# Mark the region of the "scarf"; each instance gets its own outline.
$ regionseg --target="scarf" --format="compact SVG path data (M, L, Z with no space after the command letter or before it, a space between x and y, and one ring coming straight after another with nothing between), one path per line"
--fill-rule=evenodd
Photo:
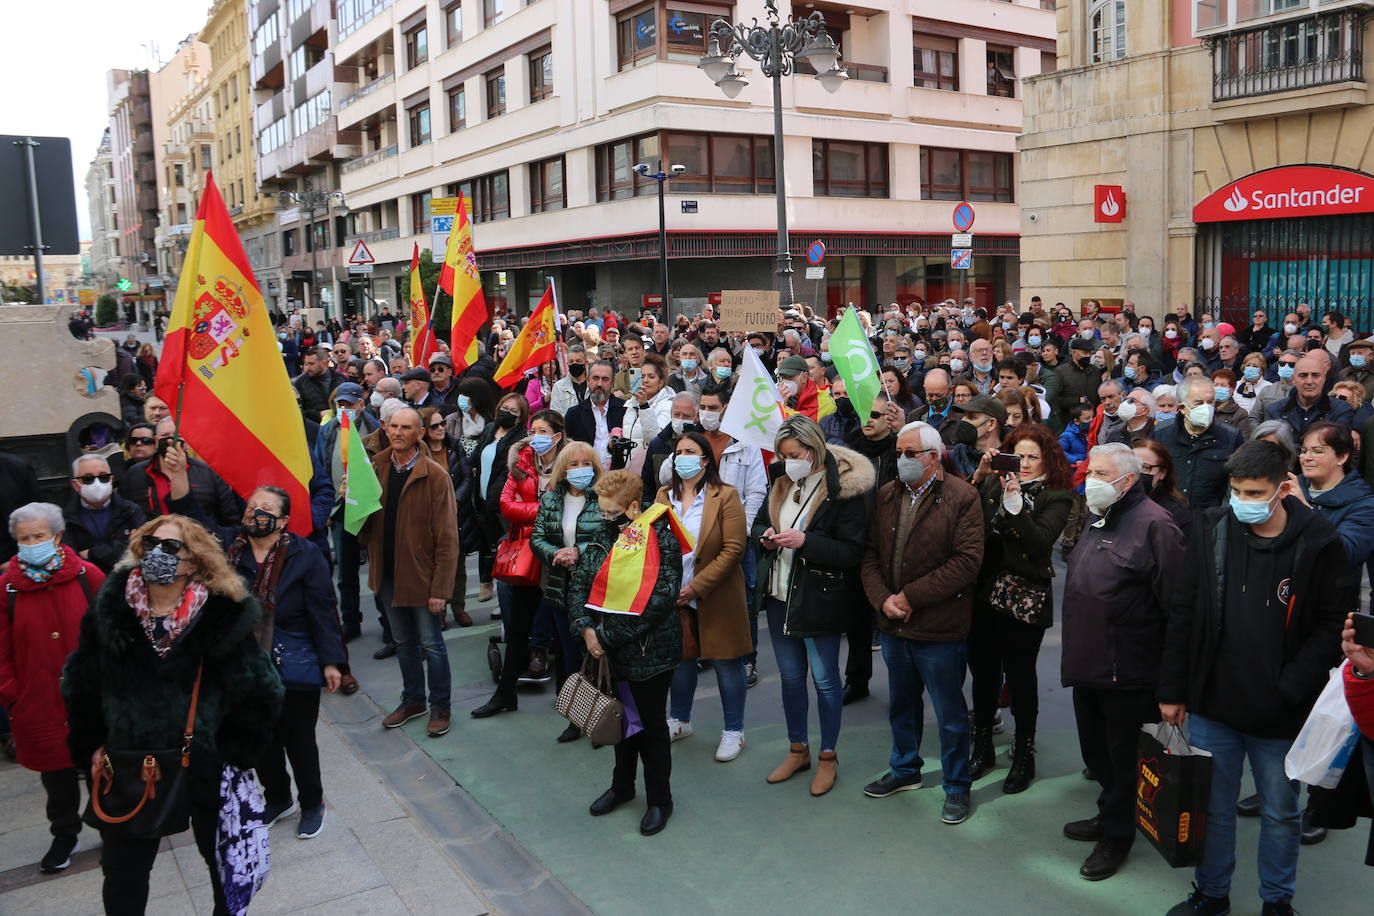
M47 563L40 566L34 566L19 560L19 568L25 576L36 583L45 583L51 580L52 576L64 566L65 549L58 545L55 555Z
M270 652L273 644L276 592L293 535L283 530L258 567L250 589L262 607L262 618L255 630L255 637L263 650ZM248 537L241 530L228 549L227 554L230 564L237 567L239 559L245 550L251 551Z
M166 655L175 641L200 611L208 597L208 589L204 584L193 581L189 582L173 612L167 617L153 616L149 593L141 572L138 568L132 570L126 583L125 594L126 601L135 612L153 648L160 657Z

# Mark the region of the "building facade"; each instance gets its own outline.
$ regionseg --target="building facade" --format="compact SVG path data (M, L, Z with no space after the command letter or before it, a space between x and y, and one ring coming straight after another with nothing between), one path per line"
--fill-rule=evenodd
M199 198L199 172L193 169L194 149L209 123L207 96L210 56L209 47L192 36L182 41L172 59L154 75L152 85L156 124L155 128L157 173L159 182L159 224L155 234L156 272L149 280L151 285L164 291L168 304L173 301Z
M1370 4L1353 0L1172 0L1136 5L1114 0L1058 0L1059 68L1026 82L1026 128L1021 147L1022 285L1027 291L1075 305L1087 298L1131 299L1143 315L1180 303L1242 327L1257 308L1278 319L1300 301L1354 315L1360 328L1374 320L1374 145L1374 115L1363 70Z
M118 252L118 232L115 216L115 187L109 130L106 129L95 155L88 167L85 182L91 229L89 271L92 287L100 294L112 289L118 278L118 262L114 259Z
M148 278L156 272L156 233L159 209L157 166L155 154L154 119L149 75L147 71L110 70L107 76L107 94L110 113L110 153L114 186L115 249L110 257L118 264L118 278L129 280L133 287L122 296L127 301L138 302L137 309L142 309Z
M430 248L430 200L462 193L472 206L475 241L490 303L524 313L554 278L564 306L635 308L658 298L658 184L633 172L635 164L683 166L683 174L667 183L665 216L673 297L682 305L703 303L724 288L773 288L776 245L771 84L751 61L741 61L750 85L729 99L698 68L713 20L764 21L764 0L690 2L667 0L481 0L342 0L333 31L337 134L359 149L338 171L349 215L341 258L361 239L378 262L365 288L377 301L404 302L401 278L415 246ZM796 297L821 305L940 299L958 292L960 278L949 257L952 208L968 199L977 211L969 293L988 305L1019 291L1016 137L1022 126L1022 80L1055 65L1055 16L1042 1L872 0L864 7L818 0L783 9L783 16L821 14L851 77L832 95L807 71L782 79L784 187L794 257L820 239L828 250L824 280L806 281L797 260Z

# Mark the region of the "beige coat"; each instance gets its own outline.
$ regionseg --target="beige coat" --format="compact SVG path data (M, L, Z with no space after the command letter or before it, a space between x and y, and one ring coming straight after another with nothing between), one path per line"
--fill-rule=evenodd
M742 563L746 545L747 529L744 510L738 491L732 485L706 485L700 532L696 542L693 574L690 584L699 596L697 601L701 659L733 659L749 654L752 650ZM670 486L659 489L656 502L669 505Z

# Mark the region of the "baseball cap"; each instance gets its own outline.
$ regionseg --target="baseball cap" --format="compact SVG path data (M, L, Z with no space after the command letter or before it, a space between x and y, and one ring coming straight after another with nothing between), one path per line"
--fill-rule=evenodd
M807 372L809 367L804 358L796 355L792 355L787 357L778 364L777 371L777 375L784 377L788 377Z
M436 364L441 364L446 365L452 368L453 364L451 357L444 353L436 353L428 360L428 365L432 367Z
M335 399L345 401L352 403L363 399L363 390L361 386L354 382L343 382L335 389Z
M999 399L990 395L981 395L972 399L963 406L964 414L975 413L993 417L1001 424L1005 424L1007 420L1007 408Z

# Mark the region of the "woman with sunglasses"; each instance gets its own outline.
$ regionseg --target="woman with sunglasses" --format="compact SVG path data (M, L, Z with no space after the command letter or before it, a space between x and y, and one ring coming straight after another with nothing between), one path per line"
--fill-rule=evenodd
M67 662L62 683L74 763L80 767L106 767L105 749L150 750L182 747L188 709L195 695L196 714L189 756L190 826L208 870L217 914L229 914L216 863L216 837L221 807L240 802L220 796L223 766L251 769L271 743L283 696L282 681L254 635L263 609L226 560L222 547L204 527L186 516L164 514L134 532L129 554L106 580L83 620L78 647ZM109 824L102 829L103 902L107 914L142 914L147 906L150 874L162 842L158 837L134 837Z
M149 390L148 383L138 373L128 373L121 378L118 389L122 419L127 428L132 428L144 421L144 401Z
M423 441L428 450L426 454L443 467L447 468L454 490L462 556L476 549L480 540L477 524L477 517L472 505L473 477L470 464L460 444L449 435L445 417L437 407L418 408L425 434ZM460 560L457 564L454 587L450 602L455 622L462 627L472 626L473 622L465 607L467 585L466 564ZM446 616L440 624L445 631L448 626Z

